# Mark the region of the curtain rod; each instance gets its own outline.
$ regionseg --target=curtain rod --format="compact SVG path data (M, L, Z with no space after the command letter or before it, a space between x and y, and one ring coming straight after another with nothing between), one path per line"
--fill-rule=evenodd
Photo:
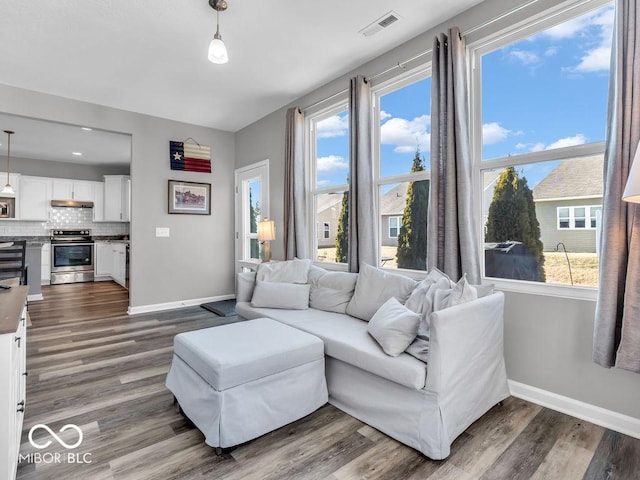
M499 21L509 16L538 2L538 0L529 0L529 1L504 13L470 29L461 34L465 36L487 27L494 23ZM368 82L376 79L399 68L402 69L406 68L406 64L410 63L432 52L432 48L418 53L402 61L398 62L394 65L380 72L365 78ZM301 109L303 111L310 109L329 101L348 92L348 87L342 90L325 98L315 102Z

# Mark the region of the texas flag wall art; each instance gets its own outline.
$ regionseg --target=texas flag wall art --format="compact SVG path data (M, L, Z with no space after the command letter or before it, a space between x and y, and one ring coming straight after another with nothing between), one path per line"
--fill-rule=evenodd
M211 173L211 164L210 147L193 143L170 141L170 159L171 169L175 170L196 172Z

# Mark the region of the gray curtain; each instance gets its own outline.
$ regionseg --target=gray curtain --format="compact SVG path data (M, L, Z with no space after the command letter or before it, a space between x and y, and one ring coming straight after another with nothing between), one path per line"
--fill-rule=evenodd
M349 231L348 264L350 272L358 272L360 263L366 263L374 266L378 266L377 245L377 223L375 187L372 157L372 111L370 86L363 76L357 76L350 79L349 116L350 128L349 132L350 138L349 203Z
M466 63L466 50L459 29L451 28L448 33L436 36L433 49L432 72L430 169L431 177L427 243L427 264L429 268L435 267L443 271L453 279L459 279L465 272L470 283L481 283L480 264L481 260L477 238L472 192L472 164L470 144Z
M285 259L302 258L310 258L308 245L309 237L308 232L305 181L304 136L304 116L298 107L287 109L286 119L285 142L284 212L284 247Z
M594 330L593 361L605 367L614 366L640 373L640 205L623 202L621 197L640 137L640 21L637 10L636 0L619 0L617 4L612 55L608 122L604 166L604 187L602 217L599 286Z

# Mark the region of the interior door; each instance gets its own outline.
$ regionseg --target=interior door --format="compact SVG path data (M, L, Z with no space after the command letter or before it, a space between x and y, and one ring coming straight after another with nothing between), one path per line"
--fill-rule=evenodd
M236 216L236 258L239 271L243 269L243 263L250 262L257 263L260 257L260 249L257 232L257 223L263 219L269 217L269 166L268 159L236 170L235 174Z

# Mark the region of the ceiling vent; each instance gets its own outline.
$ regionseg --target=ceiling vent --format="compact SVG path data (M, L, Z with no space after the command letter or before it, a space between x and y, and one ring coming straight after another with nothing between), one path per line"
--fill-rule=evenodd
M366 37L371 36L386 28L400 19L399 15L395 11L390 11L364 28L357 33L359 33Z

